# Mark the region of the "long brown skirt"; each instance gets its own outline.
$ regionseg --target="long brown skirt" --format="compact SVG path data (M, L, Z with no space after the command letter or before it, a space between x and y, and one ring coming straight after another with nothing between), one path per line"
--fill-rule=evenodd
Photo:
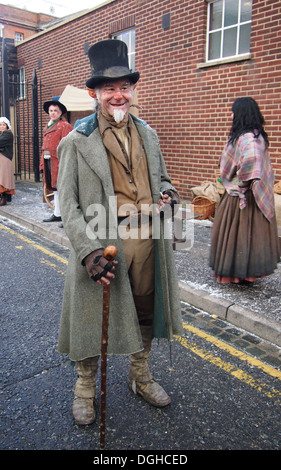
M211 247L209 260L209 264L212 269L217 280L222 283L235 282L239 282L243 280L252 281L260 277L266 276L274 272L280 259L276 219L271 223L267 220L259 209L255 201L252 191L248 190L246 193L247 205L243 210L239 209L239 198L230 196L225 192L216 211L212 232Z

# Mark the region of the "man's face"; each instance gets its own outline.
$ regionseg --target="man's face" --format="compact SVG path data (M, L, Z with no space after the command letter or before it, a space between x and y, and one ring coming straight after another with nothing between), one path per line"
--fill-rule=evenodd
M52 121L56 121L61 116L62 112L59 107L58 105L50 105L48 111L49 116Z
M102 110L111 116L114 116L114 110L121 110L125 115L128 111L133 101L133 89L136 87L133 87L129 80L124 79L106 82L99 88L99 92L97 98L100 104Z

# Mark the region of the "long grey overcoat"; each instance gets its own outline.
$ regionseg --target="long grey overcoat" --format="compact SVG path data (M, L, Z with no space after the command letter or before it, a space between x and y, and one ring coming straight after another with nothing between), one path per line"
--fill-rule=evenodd
M136 312L130 286L121 239L112 228L116 216L111 206L115 198L108 158L98 127L97 115L94 114L76 123L75 129L61 141L58 151L60 161L58 183L61 211L65 230L73 248L70 255L66 277L58 348L59 352L68 354L71 360L75 361L100 354L102 315L102 286L90 279L81 261L92 251L110 244L115 244L118 249L118 265L115 272L115 278L111 283L108 354L131 354L143 348ZM172 339L173 334L182 335L182 326L178 286L171 241L162 236L155 240L156 245L155 308L153 331L153 337ZM143 142L147 157L153 200L156 204L161 190L174 189L167 173L156 133L143 121L132 116ZM101 219L107 234L95 237L90 223L96 214L92 207L104 207L107 215ZM107 232L111 223L111 233Z

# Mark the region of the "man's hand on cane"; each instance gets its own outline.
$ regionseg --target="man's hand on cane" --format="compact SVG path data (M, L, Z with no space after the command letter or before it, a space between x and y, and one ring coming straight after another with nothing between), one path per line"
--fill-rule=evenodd
M111 280L115 278L113 271L115 270L115 266L119 262L113 259L110 263L104 256L104 249L101 248L96 250L91 253L84 259L84 263L89 277L99 284L104 284L109 285Z

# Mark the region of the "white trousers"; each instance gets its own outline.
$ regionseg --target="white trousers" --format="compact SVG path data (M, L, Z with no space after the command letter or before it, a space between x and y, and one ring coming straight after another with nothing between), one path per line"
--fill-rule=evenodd
M58 191L54 191L54 215L57 217L61 217L60 207L59 200L59 195Z

